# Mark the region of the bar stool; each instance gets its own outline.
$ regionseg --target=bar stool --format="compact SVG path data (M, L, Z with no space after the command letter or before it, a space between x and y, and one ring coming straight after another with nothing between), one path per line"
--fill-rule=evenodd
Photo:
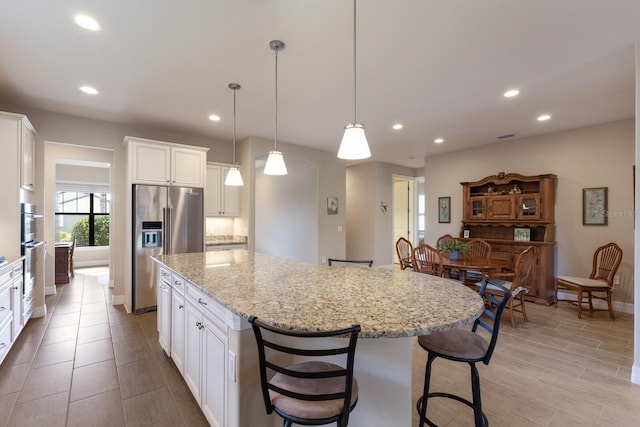
M475 364L481 362L488 366L497 340L501 317L505 307L511 296L510 290L499 284L491 284L496 287L501 288L504 293L500 298L486 292L489 281L484 279L479 295L486 301L483 314L493 321L491 326L482 315L474 321L471 331L459 328L440 333L418 336L418 344L428 352L425 374L424 389L423 394L416 403L417 410L420 417L419 427L424 427L425 423L432 427L437 426L426 417L428 399L438 397L453 399L474 409L475 427L488 426L488 420L482 411L479 374ZM465 362L469 364L471 369L472 389L473 402L456 395L440 392L434 393L429 391L432 362L438 357L459 362ZM489 343L477 332L477 326L481 326L492 334ZM497 307L494 313L487 307Z
M355 350L360 327L356 325L344 329L329 331L301 332L281 329L264 323L253 316L248 320L252 325L258 348L261 388L267 414L275 412L284 419L283 427L289 427L294 423L304 425L323 425L336 422L339 427L347 427L350 413L354 408L358 399L358 384L353 375ZM318 338L339 337L348 336L348 345L343 347L343 341L327 340L318 346ZM345 362L341 365L336 364L333 357L330 362L321 359L325 356L344 355ZM305 361L287 365L283 361L291 361L292 356L303 356ZM276 372L269 380L267 376L268 371Z

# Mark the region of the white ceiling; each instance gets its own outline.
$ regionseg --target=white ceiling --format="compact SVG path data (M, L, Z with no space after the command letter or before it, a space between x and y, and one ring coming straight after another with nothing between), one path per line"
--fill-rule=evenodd
M192 134L229 142L232 138L233 94L227 83L234 82L243 85L237 96L237 137L256 136L271 140L274 136L274 53L268 46L270 39L282 39L287 45L279 55L279 100L278 141L337 152L344 124L352 119L353 98L352 1L342 0L4 0L0 2L0 99L9 103L80 116ZM496 136L515 132L515 139L635 116L634 42L640 39L640 0L359 0L357 13L358 121L365 123L373 159L413 167L422 167L426 155L497 142ZM75 13L88 13L100 21L103 31L93 33L77 27L71 19ZM87 96L77 89L84 84L94 85L101 94ZM501 95L512 87L520 88L520 95L508 100ZM535 121L541 112L553 115L547 123ZM206 118L214 112L223 118L215 124ZM405 124L401 132L390 129L396 121ZM445 139L444 145L432 143L439 135Z

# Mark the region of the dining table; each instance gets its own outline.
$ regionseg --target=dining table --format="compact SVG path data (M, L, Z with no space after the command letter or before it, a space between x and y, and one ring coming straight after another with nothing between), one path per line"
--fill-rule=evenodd
M456 259L451 259L443 255L442 259L443 263L443 269L451 271L455 270L460 272L459 280L466 285L467 272L471 271L478 272L489 275L500 272L506 265L505 260L500 260L488 258L469 258L463 257Z

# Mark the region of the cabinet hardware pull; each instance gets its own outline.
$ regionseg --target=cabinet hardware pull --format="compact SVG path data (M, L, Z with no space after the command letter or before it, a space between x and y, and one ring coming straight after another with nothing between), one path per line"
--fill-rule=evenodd
M201 297L200 299L199 297L198 302L203 305L207 305L207 302L203 301Z
M204 325L201 324L199 327L200 330L204 329Z
M196 325L199 329L201 325L201 322L198 321L197 323L196 321Z
M15 290L18 290L19 288L20 287L16 286L12 288Z
M179 305L178 308L181 309L185 306L183 305Z
M3 307L0 307L0 311L4 311L6 309L3 305Z
M6 344L4 343L0 343L0 349L4 349L6 346Z

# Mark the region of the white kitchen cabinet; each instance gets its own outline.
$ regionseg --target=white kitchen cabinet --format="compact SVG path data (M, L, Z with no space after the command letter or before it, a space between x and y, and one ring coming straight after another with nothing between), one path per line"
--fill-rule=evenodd
M36 134L34 129L26 117L22 119L21 134L21 187L26 190L33 191L35 187L35 156Z
M131 183L143 184L194 187L204 188L205 184L206 154L208 149L204 148L129 137L125 137L124 143L128 146Z
M228 396L228 332L226 323L215 314L222 314L224 309L214 301L192 285L187 282L186 295L186 335L184 376L185 380L199 404L210 425L218 427L226 426L225 415Z
M183 374L184 366L185 344L185 319L186 313L184 292L180 292L179 288L175 287L172 290L171 319L171 357L179 372Z
M168 356L171 356L171 329L172 327L171 322L172 308L171 310L172 302L172 290L171 286L163 281L160 280L158 300L158 317L160 318L159 325L160 325L159 332L159 342L161 346L165 351Z
M24 323L22 316L22 288L23 266L23 258L18 258L17 260L11 261L0 267L0 365L22 331Z
M240 187L223 185L229 169L232 165L228 165L216 163L208 163L206 173L205 204L205 212L207 217L218 217L222 216L229 217L234 217L239 215L239 195Z

